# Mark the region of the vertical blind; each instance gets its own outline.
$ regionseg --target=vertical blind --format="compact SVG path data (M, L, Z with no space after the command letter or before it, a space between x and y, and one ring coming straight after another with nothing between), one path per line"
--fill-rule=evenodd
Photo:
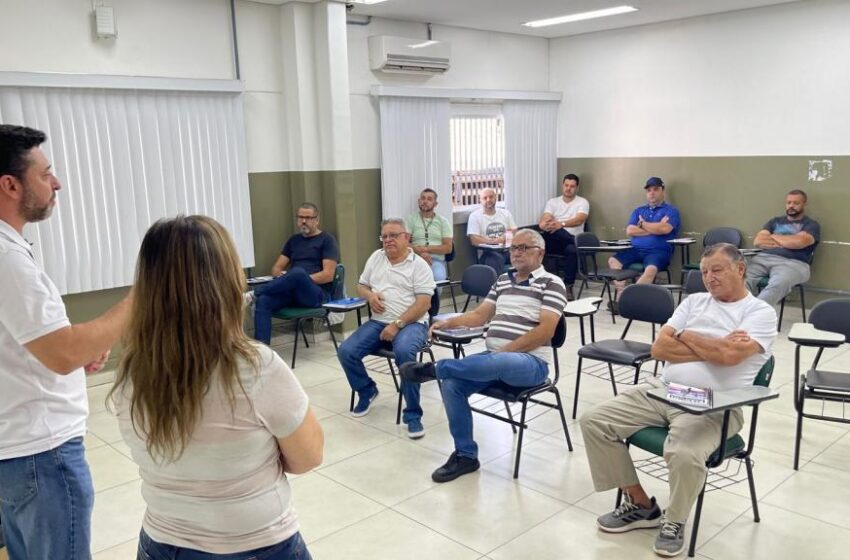
M220 222L230 231L245 267L253 266L254 257L247 170L242 85L235 81L179 80L113 77L0 73L0 123L30 126L44 131L49 138L43 147L62 185L52 218L26 227L23 234L33 245L34 253L63 295L130 285L142 236L155 220L180 214L207 214Z

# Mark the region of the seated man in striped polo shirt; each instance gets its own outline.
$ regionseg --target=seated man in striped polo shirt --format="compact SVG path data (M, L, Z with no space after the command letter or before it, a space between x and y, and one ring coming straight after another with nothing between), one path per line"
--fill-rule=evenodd
M477 445L473 438L472 417L468 399L471 395L499 382L518 387L533 387L546 380L549 367L547 360L553 355L548 348L567 302L565 286L560 278L545 271L542 265L545 247L541 234L529 229L522 229L514 235L510 249L511 263L517 272L502 274L484 301L474 310L448 320L435 322L431 330L464 327L479 327L489 323L485 351L462 359L445 359L432 363L405 363L399 371L406 381L419 383L436 378L442 381L442 395L456 449L447 462L431 474L434 482L447 482L478 469Z

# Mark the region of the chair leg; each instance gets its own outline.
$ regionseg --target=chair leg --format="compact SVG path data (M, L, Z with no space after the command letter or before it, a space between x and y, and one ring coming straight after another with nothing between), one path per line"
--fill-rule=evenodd
M750 493L753 510L754 522L760 522L760 517L758 507L757 497L754 483L754 479L752 469L752 462L749 456L744 459L747 472Z
M459 312L458 311L457 303L454 291L454 287L455 286L450 283L448 287L449 289L452 301L453 308L455 313Z
M615 504L615 509L621 505L623 496L623 492L622 488L618 488L617 493Z
M291 362L291 368L295 369L296 356L299 339L299 331L301 328L301 319L296 319L295 332L293 351Z
M698 497L694 516L694 520L688 552L688 557L693 557L695 552L695 546L697 538L705 490L705 483Z
M640 373L641 365L643 364L638 364L635 368L635 374L633 384L636 385L638 384ZM653 372L655 376L657 372L657 360L656 363L656 372Z
M794 470L798 470L799 466L799 459L801 446L803 414L802 410L804 399L801 399L800 408L797 413L797 420L795 436L795 440L794 461L793 466Z
M572 418L576 420L577 411L577 407L580 384L581 373L582 363L582 358L583 357L579 356L578 361L578 365L576 375L576 383L574 395L574 401L573 405Z
M338 345L331 325L329 319L329 318L326 314L325 321L336 352L337 351L338 353Z
M785 304L785 299L784 296L780 303L780 311L778 321L777 331L781 331L781 328L783 319Z
M309 343L304 329L304 325L303 320L299 320L300 330L306 348L310 348Z
M522 407L517 447L514 472L513 477L514 479L518 478L518 475L520 463L523 439L525 427L526 410L528 401L524 399Z
M603 295L607 291L608 296L608 300L611 304L611 308L610 312L611 312L612 323L616 325L616 315L614 312L613 304L614 300L614 295L611 290L610 282L606 279L603 285Z
M397 380L396 373L395 369L390 358L387 358L388 363L392 377L398 393L398 399L396 420L396 424L399 425L401 418L403 396L401 392L399 381Z
M608 366L610 378L614 395L616 396L618 393L615 377L615 376L612 364L609 361L607 364Z
M354 407L355 395L355 391L351 391L349 412L350 411L352 411Z
M585 334L584 317L580 316L579 318L580 324L580 337L582 345L586 345Z
M396 373L394 367L390 358L387 358L388 365L391 373L391 376L393 380L396 389L400 394L400 386L396 376Z
M801 284L798 285L800 296L801 307L802 315L802 319L805 324L806 321L806 314L805 295L804 286Z
M503 401L504 406L505 406L507 416L512 422L513 420L513 416L509 405L507 401ZM517 427L512 423L510 424L512 431L512 433L516 434L517 432Z
M551 390L554 394L556 399L557 408L559 413L568 447L569 451L572 452L573 448L563 408L563 406L560 394L557 388L553 386Z

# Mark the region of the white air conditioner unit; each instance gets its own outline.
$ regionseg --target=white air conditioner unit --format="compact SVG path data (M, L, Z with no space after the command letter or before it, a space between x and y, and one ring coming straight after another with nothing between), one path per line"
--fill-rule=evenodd
M446 42L389 36L371 36L368 40L371 69L389 73L428 74L441 74L450 68L450 44Z

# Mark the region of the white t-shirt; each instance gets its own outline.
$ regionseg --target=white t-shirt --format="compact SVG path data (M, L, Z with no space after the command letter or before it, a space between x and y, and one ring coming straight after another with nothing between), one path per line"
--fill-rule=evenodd
M0 460L27 456L54 449L71 439L85 434L88 411L84 372L81 368L67 375L60 375L47 368L28 351L24 345L50 333L70 325L62 299L56 287L34 259L29 243L10 225L0 219L0 276L2 283L0 290Z
M391 264L383 249L379 249L370 256L359 279L359 283L370 288L373 292L382 293L385 310L383 314L373 312L372 319L388 324L400 318L415 301L417 295L423 295L433 296L436 286L432 271L428 264L411 250L403 261L395 265ZM427 322L427 311L416 321L421 322Z
M511 214L508 210L501 208L495 208L494 215L488 215L484 213L483 209L479 208L469 215L467 229L467 236L472 235L476 235L494 239L497 238L504 238L507 230L512 230L517 228L516 224Z
M273 545L290 537L298 531L298 524L292 504L290 487L282 467L277 439L291 435L302 424L308 409L308 398L291 370L275 352L264 345L255 344L261 358L258 372L244 360L240 365L240 376L245 392L235 387L235 402L232 410L225 389L216 376L202 401L202 415L182 456L174 462L158 462L147 452L145 440L134 431L129 412L130 386L115 396L115 406L123 438L140 470L143 497L147 505L143 528L155 542L220 554L234 553Z
M762 347L762 351L751 356L736 366L721 366L703 362L668 363L662 371L663 380L695 387L710 387L716 390L738 388L752 385L760 369L769 358L772 346L777 336L776 327L777 320L775 311L772 306L748 293L742 300L729 303L720 302L707 293L697 293L686 298L677 308L666 325L678 330L683 329L691 330L706 336L721 338L736 330L743 330Z
M564 221L574 218L577 214L581 213L589 216L590 207L589 203L585 198L578 196L568 203L564 201L563 197L559 196L548 200L544 209L544 213L550 213L557 221ZM575 236L585 231L584 224L580 224L582 225L564 228L570 233Z

